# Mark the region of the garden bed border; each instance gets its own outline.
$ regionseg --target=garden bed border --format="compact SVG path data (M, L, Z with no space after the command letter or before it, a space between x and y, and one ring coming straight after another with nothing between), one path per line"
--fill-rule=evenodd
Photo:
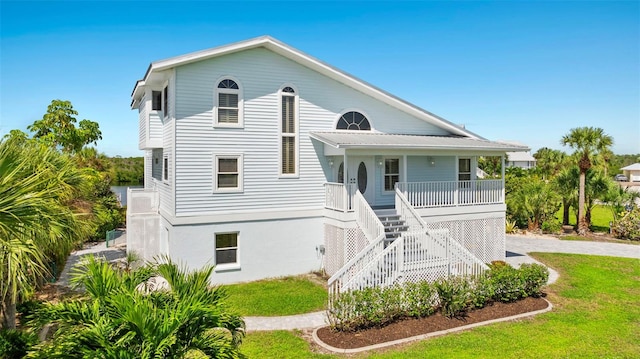
M318 337L317 332L320 329L325 327L315 328L312 334L312 338L316 344L325 349L332 352L346 354L358 353L371 350L378 349L411 342L433 337L441 336L447 334L490 324L534 316L540 314L551 311L553 308L553 304L546 299L542 297L548 304L547 308L530 312L515 315L476 323L461 326L453 328L434 332L391 341L357 348L343 349L334 347L325 343Z

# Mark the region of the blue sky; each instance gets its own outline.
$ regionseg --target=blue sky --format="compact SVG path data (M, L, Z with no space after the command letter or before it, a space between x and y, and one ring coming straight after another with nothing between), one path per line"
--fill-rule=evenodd
M26 130L26 126L41 118L52 99L71 100L81 119L97 120L104 135L97 148L108 155L141 156L137 146L137 113L129 109L132 87L144 74L150 62L267 34L455 123L465 124L470 130L492 140L517 140L530 146L534 151L541 147L561 148L560 137L576 126L598 126L615 139L615 153L640 153L640 1L504 2L180 2L148 1L136 2L0 1L0 136L13 129Z

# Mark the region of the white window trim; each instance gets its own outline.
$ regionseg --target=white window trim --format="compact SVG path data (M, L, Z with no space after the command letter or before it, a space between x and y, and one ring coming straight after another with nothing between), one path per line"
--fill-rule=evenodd
M168 103L172 103L169 100L169 81L167 80L163 85L162 89L160 90L161 94L161 107L162 111L157 111L163 115L160 116L163 121L169 118L169 114ZM165 93L166 90L166 95Z
M232 76L223 76L215 81L214 86L214 97L213 101L214 105L213 110L214 124L214 128L244 128L244 113L243 109L244 105L243 92L243 87L239 80ZM238 94L238 124L220 123L218 122L219 96L217 96L221 93ZM218 88L219 83L226 79L234 81L238 86L238 90L232 89L222 89Z
M240 259L240 231L225 231L223 232L218 232L214 233L214 263L217 256L217 252L218 248L216 246L216 236L220 234L236 234L237 245L236 247L236 263L231 263L219 264L215 263L215 272L219 272L232 270L236 270L241 268Z
M278 167L279 178L299 178L299 162L300 158L299 139L300 135L299 124L299 93L297 87L289 83L284 83L278 91ZM295 109L294 118L294 122L295 132L292 134L286 133L288 134L283 133L282 122L282 96L292 96L290 95L283 95L282 90L286 87L291 87L295 92L293 96ZM284 173L282 171L283 152L282 137L295 137L294 143L295 159L294 173L290 174Z
M401 181L402 170L401 172L402 161L400 157L390 156L388 157L382 157L382 177L383 179L382 184L382 188L384 193L390 193L395 192L395 188L388 190L385 188L385 184L387 175L386 170L386 160L389 159L393 159L398 160L398 172L397 174L398 178L398 182L402 182Z
M244 189L243 186L243 176L244 172L243 167L243 154L234 153L236 154L218 154L213 156L213 193L242 193ZM238 173L238 187L234 188L218 188L218 169L219 159L232 159L230 158L237 159Z

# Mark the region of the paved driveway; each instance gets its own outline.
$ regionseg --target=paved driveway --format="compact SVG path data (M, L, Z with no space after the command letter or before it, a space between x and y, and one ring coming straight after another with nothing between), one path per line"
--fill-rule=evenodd
M559 240L559 239L548 237L537 237L515 236L506 235L506 243L507 257L510 253L524 254L530 252L549 252L564 253L585 254L610 256L632 258L640 258L640 245L600 242Z

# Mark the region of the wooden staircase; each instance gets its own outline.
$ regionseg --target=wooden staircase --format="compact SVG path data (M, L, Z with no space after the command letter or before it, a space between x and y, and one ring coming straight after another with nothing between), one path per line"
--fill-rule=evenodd
M376 210L374 211L380 220L384 227L385 237L385 248L394 241L398 238L405 232L410 228L400 217L395 211L395 209L386 209L384 210Z

